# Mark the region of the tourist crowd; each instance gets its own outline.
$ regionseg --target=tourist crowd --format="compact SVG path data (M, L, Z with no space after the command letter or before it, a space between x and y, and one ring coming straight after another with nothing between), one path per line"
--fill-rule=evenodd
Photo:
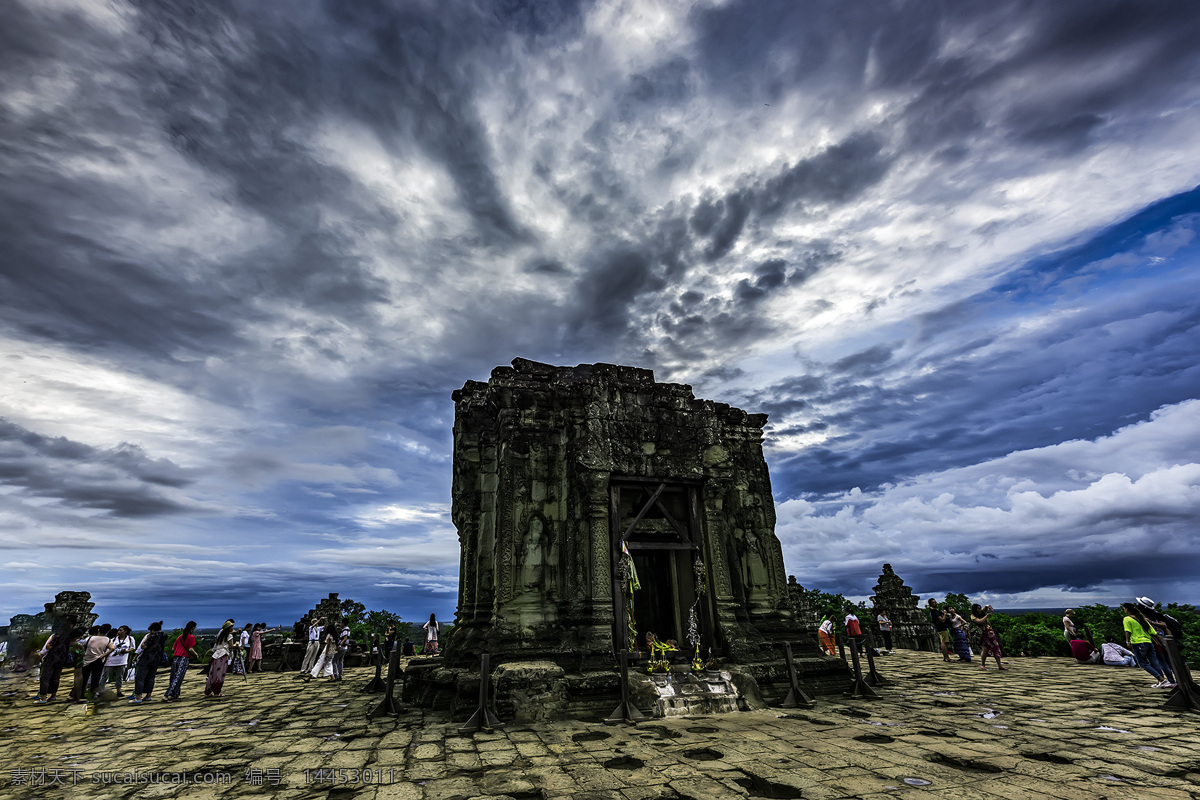
M1118 643L1112 635L1098 647L1089 635L1076 628L1073 609L1067 609L1063 618L1064 637L1068 640L1073 655L1080 663L1101 664L1116 666L1140 666L1155 678L1154 688L1173 688L1178 685L1161 637L1168 635L1177 640L1182 636L1182 626L1175 618L1157 609L1156 605L1149 597L1139 597L1136 601L1123 603L1121 607L1125 614L1123 621L1125 647Z
M162 621L152 622L139 640L128 626L95 625L86 631L69 618L61 620L39 651L40 665L39 690L33 701L40 704L57 701L64 673L70 673L73 679L67 702L80 704L109 702L129 697L123 690L132 682L132 697L127 701L134 704L152 700L159 668L170 667L169 677L162 700L169 703L180 698L184 678L193 661L198 659L195 621L191 621L172 639L162 629ZM225 620L214 640L206 672L204 697L221 699L227 675L243 675L262 671L264 635L280 629L268 629L265 623L247 624L238 631L234 619ZM351 630L343 621L326 617L304 618L296 627L297 639L308 643L298 674L307 682L315 678L342 681L346 656L351 646ZM415 644L408 638L398 643L395 624L388 626L383 645L385 654L397 646L405 656L415 655ZM425 634L424 655L435 655L438 651L439 624L433 614L423 627Z
M131 703L139 703L152 699L159 668L170 667L168 684L161 700L168 702L179 699L184 677L192 661L198 659L195 621L190 621L170 642L161 621L152 622L139 640L125 624L114 629L110 624L95 625L86 631L69 619L62 621L39 650L40 664L39 690L33 702L48 703L57 700L64 673L70 672L73 679L68 701L72 703L100 702L127 698L124 690L129 683L133 684ZM240 631L230 618L221 627L214 641L204 691L205 697L220 698L227 675L262 671L263 636L277 628L268 629L264 623L246 624Z

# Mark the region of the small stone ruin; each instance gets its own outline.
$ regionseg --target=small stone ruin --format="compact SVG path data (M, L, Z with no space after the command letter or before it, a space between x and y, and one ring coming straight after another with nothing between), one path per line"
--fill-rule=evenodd
M53 621L73 621L71 624L87 629L96 624L98 617L92 610L95 605L90 599L90 593L85 591L62 591L57 594L53 602L45 604L45 614Z
M310 625L318 619L324 617L329 622L341 619L341 602L338 593L330 593L328 597L318 602L314 608L306 614L310 621Z
M893 644L898 648L938 652L937 636L927 612L919 607L919 597L913 595L913 591L895 574L890 564L884 564L882 573L874 589L875 594L870 598L872 608L885 611L893 626ZM873 623L873 628L878 630L878 626Z
M18 662L26 658L28 643L35 634L53 632L69 633L71 627L78 626L86 629L95 624L98 616L92 612L94 605L90 600L90 592L61 591L57 594L54 601L44 605L44 611L33 615L19 614L11 618L7 634L9 657Z
M469 704L477 685L480 653L490 654L498 710L551 716L607 710L618 689L616 666L619 651L627 650L640 675L657 663L672 687L693 683L687 694L711 694L720 681L693 680L706 666L728 675L729 692L745 706L780 697L788 690L782 645L790 642L807 683L818 691L845 688L846 665L817 651L812 620L797 618L785 574L768 469L761 450L766 414L751 414L723 403L695 398L689 385L658 383L650 370L606 364L561 367L516 358L510 367L497 367L487 382L470 381L452 395L455 403L452 516L461 544L460 588L456 620L438 665L413 664L408 672L409 699ZM726 700L709 698L714 709Z

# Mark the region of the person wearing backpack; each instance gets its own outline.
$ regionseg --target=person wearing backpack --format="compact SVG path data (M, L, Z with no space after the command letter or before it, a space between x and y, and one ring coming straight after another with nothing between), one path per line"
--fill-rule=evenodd
M73 620L65 620L47 641L42 649L42 659L40 665L40 678L39 695L33 699L38 703L53 702L56 698L64 668L72 665L72 657L70 651L70 644L82 634L82 629L73 628Z
M148 632L141 640L135 653L135 666L134 697L129 703L140 703L152 696L157 670L162 663L166 636L162 629L162 620L149 624Z

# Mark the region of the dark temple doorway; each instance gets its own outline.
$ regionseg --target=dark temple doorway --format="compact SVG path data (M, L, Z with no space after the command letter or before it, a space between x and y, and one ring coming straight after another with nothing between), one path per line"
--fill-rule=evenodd
M694 607L702 645L705 650L712 645L712 615L708 602L697 603L697 581L708 582L707 568L696 571L697 559L702 563L698 483L614 479L610 484L615 565L628 554L641 586L629 596L617 596L617 640L633 652L647 653L646 634L651 632L661 641L672 640L681 651L688 652L689 617ZM631 607L637 641L631 640L627 622L621 624Z

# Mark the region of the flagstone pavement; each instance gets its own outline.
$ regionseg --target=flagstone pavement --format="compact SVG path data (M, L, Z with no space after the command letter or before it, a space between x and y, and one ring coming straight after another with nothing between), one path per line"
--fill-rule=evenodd
M0 679L0 743L6 762L0 774L0 798L227 798L248 796L380 800L449 800L473 798L628 800L656 798L923 798L1172 798L1200 800L1200 714L1164 711L1165 691L1149 688L1150 676L1138 669L1080 665L1062 658L1012 659L1008 673L943 661L935 654L902 651L879 659L880 672L893 682L873 701L823 697L812 711L778 709L701 717L651 720L634 726L585 721L516 725L463 736L445 714L414 710L397 717L365 718L383 696L361 692L372 670L348 670L345 682L304 684L289 673L229 677L224 699L203 700L201 674L188 673L181 702L132 705L120 702L89 718L79 706L31 704L34 685L10 674Z

